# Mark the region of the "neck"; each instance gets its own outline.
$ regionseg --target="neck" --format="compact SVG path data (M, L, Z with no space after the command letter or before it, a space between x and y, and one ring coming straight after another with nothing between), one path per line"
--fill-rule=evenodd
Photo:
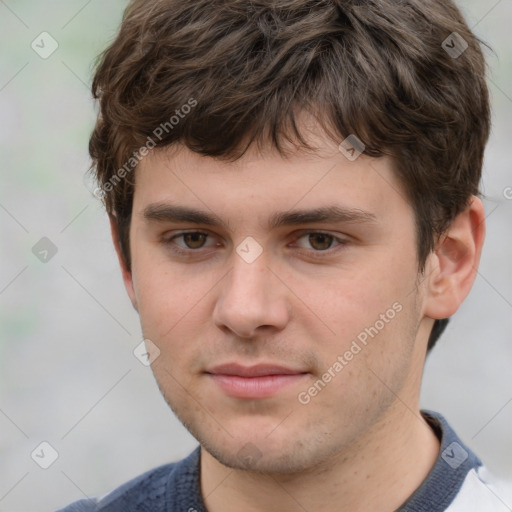
M439 441L419 412L418 408L412 410L397 400L388 410L384 417L362 436L356 445L333 454L329 459L306 471L295 474L262 474L225 467L201 447L201 490L205 504L209 512L281 512L285 510L321 510L325 512L346 511L361 512L377 508L383 512L393 512L418 488L433 466L439 451Z

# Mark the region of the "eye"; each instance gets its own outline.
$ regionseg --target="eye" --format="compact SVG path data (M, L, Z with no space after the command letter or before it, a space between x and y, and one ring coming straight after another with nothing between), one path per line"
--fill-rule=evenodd
M314 257L316 256L320 257L324 255L332 253L346 245L348 241L325 232L315 231L303 233L295 239L293 246L298 248L309 255ZM219 243L215 242L209 233L200 231L190 231L188 232L181 232L172 236L162 237L162 242L174 252L180 255L191 255L195 253L200 254L202 249L211 248L219 245ZM211 242L207 244L209 238Z
M294 244L300 248L315 252L325 252L330 251L330 249L336 250L337 247L347 244L346 240L336 237L331 234L323 232L307 232L300 236ZM303 240L303 242L299 241Z
M188 233L185 233L176 237L178 238L182 237L183 241L187 247L187 248L192 249L201 249L204 244L208 236L207 234L200 232L192 232Z
M208 233L197 231L193 231L189 232L182 232L170 237L166 237L161 240L174 251L181 254L196 252L201 249L208 247L205 244L209 237ZM181 239L182 243L177 242Z

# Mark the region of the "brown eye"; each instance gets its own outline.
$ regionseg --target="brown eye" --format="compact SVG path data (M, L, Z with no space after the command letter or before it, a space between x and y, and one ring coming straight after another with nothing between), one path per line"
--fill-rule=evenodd
M206 234L198 232L193 232L191 233L186 233L181 235L186 246L190 249L197 249L201 248L206 240L207 236Z
M309 258L324 258L332 256L347 247L351 242L345 237L339 237L333 234L321 231L308 231L303 233L295 239L294 246L299 249L299 253Z
M323 233L310 233L308 236L308 240L311 246L316 250L320 251L329 249L334 241L334 237L330 235Z

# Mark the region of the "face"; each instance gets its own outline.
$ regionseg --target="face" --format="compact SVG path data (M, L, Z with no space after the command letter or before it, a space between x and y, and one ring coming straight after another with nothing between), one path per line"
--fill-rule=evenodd
M226 466L289 473L311 467L360 443L369 432L386 423L396 405L396 396L412 398L418 393L426 340L418 341L424 319L422 286L418 279L414 215L386 157L377 160L362 155L350 162L334 145L324 142L316 154L298 153L286 159L271 151L258 155L253 149L234 164L200 156L181 146L165 151L154 151L138 166L130 234L132 269L125 276L128 292L140 315L144 337L160 350L152 366L159 388L177 416L209 453Z

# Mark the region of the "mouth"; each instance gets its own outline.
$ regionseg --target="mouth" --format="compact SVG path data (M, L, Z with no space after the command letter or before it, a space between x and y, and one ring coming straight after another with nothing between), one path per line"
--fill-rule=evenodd
M264 364L248 367L243 366L235 363L230 363L215 367L205 372L208 377L226 394L236 398L257 399L270 397L290 386L297 383L306 377L309 372L276 365Z

